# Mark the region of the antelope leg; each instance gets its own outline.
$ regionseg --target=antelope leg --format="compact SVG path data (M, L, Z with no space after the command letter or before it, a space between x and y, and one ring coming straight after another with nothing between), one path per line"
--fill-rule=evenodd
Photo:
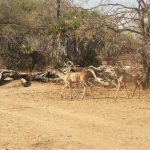
M119 89L120 91L120 85L121 87L120 83L120 81L118 84L116 93L115 98L116 99L118 95Z
M84 84L84 89L81 99L83 99L85 95L87 88Z
M127 86L126 83L124 83L124 87L126 91L128 98L129 100L129 95L127 90Z
M93 90L91 86L89 86L89 88L91 92L92 97L94 100Z
M62 99L63 97L63 93L65 88L68 87L68 83L67 85L66 83L62 90L60 95L61 97Z

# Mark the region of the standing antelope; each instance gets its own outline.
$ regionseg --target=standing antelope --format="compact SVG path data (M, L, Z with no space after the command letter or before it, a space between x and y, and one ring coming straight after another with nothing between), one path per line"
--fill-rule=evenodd
M135 74L131 73L125 73L127 72L118 73L117 71L117 76L118 84L116 93L115 98L117 98L118 93L120 89L121 83L122 83L126 91L128 97L129 99L129 95L127 89L127 83L134 83L135 87L133 93L132 92L132 97L133 97L137 88L139 89L138 96L139 99L140 97L140 91L141 77L139 73L133 73Z
M70 99L72 99L72 83L81 83L82 86L83 84L84 89L81 99L83 99L85 95L87 88L88 87L89 87L92 95L93 100L94 98L92 88L89 83L90 82L88 82L91 77L93 76L90 71L85 71L85 70L78 72L69 72L65 73L59 69L57 69L57 73L60 78L64 80L65 84L65 85L62 90L61 93L61 97L63 97L63 93L65 88L68 87L69 87L70 91Z

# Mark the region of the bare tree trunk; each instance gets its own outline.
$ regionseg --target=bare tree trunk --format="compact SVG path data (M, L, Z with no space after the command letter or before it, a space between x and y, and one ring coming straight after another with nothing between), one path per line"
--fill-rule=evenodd
M145 52L144 51L141 53L143 65L144 71L145 72L144 75L144 79L142 85L144 89L147 89L148 88L150 83L149 84L150 80L150 69L149 62L149 58Z
M59 20L60 16L60 6L61 0L56 0L56 5L57 9L56 7L57 15L57 22Z

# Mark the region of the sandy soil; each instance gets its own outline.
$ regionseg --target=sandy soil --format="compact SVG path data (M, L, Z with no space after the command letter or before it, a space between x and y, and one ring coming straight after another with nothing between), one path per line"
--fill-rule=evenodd
M69 100L69 90L66 90L64 99L60 99L59 93L63 85L52 83L33 83L31 87L25 88L21 86L19 81L14 81L0 87L0 150L150 150L150 91L142 91L141 99L134 98L132 99L127 99L124 89L119 93L119 97L116 102L113 99L115 89L109 89L101 87L100 88L94 87L95 99L92 100L89 93L84 100L80 100L81 89L75 89L73 93L74 97L74 100Z

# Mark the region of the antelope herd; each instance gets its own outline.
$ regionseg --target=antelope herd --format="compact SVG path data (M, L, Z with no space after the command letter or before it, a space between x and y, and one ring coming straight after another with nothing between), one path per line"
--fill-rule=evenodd
M140 94L141 94L140 90L141 86L144 82L145 74L142 68L127 66L121 66L117 65L113 66L109 65L102 65L98 67L90 66L85 68L79 67L81 66L76 66L71 62L69 60L69 62L65 64L65 68L60 69L52 68L47 70L51 70L52 71L39 72L30 74L26 73L20 73L13 70L2 69L0 72L0 85L3 85L5 78L20 79L23 86L27 87L31 85L31 81L40 81L47 82L47 79L52 81L63 80L65 84L60 94L60 95L63 99L63 95L66 88L70 88L70 99L72 99L72 89L76 84L78 88L80 84L83 88L83 90L81 98L82 99L84 98L87 90L89 87L91 94L91 95L94 100L93 87L95 85L102 85L106 87L108 86L111 87L115 87L116 89L116 93L114 94L114 98L116 99L120 90L121 87L125 87L124 88L127 94L128 99L129 98L129 94L127 88L129 83L131 83L135 86L132 94L132 98L135 94L135 92L138 88L138 98L140 98Z
M133 91L132 96L133 97L137 88L138 88L138 98L140 98L140 88L142 81L142 72L141 70L137 68L133 68L129 66L120 67L118 66L103 65L99 67L95 68L97 67L90 66L87 68L82 69L82 68L74 66L73 64L69 65L69 67L63 71L59 69L56 70L58 76L63 80L65 84L60 94L63 99L63 94L65 89L68 87L70 90L70 99L72 99L72 86L74 83L79 84L83 86L83 92L81 98L82 100L84 97L86 93L88 86L91 92L92 98L94 98L93 89L92 91L92 86L89 81L92 77L94 80L102 85L107 86L111 85L116 87L116 93L114 97L116 99L118 95L120 89L122 85L126 91L127 95L128 99L129 98L129 94L127 88L127 84L130 83L134 84L134 86L135 86Z

